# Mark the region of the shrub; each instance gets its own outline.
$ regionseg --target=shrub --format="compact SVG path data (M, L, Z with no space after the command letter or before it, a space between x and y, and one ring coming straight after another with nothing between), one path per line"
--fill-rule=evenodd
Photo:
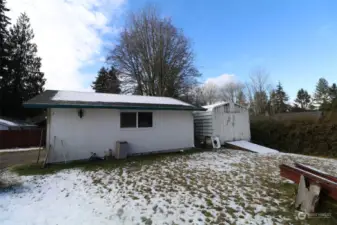
M252 142L285 152L314 155L334 157L337 157L337 124L329 122L330 123L312 123L305 121L286 121L267 120L263 121L251 121L251 136Z

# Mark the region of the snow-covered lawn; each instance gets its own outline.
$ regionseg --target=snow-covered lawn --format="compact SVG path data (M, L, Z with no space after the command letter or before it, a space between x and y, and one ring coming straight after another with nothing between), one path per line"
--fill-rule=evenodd
M333 175L337 175L337 160L285 154L260 155L243 151L223 149L218 151L213 151L190 154L179 154L150 161L143 162L139 160L115 167L97 169L93 171L77 169L64 170L54 174L21 177L22 185L16 188L0 192L0 223L5 225L36 224L131 224L218 224L287 224L295 221L294 210L291 205L295 195L293 185L280 177L278 165L285 162L291 164L295 161L309 164Z

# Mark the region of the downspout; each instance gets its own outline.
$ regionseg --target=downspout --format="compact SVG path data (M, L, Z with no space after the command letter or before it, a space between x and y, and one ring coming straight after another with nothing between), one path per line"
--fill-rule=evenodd
M46 141L46 145L47 149L46 149L48 153L50 151L51 143L50 136L51 138L51 131L50 133L51 127L51 110L49 107L47 110L47 130L46 134L47 132L46 136L47 134ZM48 161L48 159L45 160ZM48 156L49 158L49 153Z

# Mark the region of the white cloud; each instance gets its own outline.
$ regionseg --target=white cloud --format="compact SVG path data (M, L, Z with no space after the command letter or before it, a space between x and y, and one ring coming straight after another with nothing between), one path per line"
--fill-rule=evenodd
M221 86L227 83L234 82L236 81L235 75L231 74L222 74L222 75L215 77L208 78L205 82L206 83L213 83L219 86Z
M84 85L95 76L81 74L79 70L92 61L99 61L103 44L102 35L108 33L115 34L116 27L111 28L107 25L112 22L111 18L116 19L121 13L124 0L9 0L6 4L10 10L9 15L12 19L12 23L15 23L17 18L22 12L26 12L30 18L31 24L35 34L35 42L38 46L38 54L42 59L42 70L45 74L47 80L45 88L50 89L89 90L89 88Z
M107 59L103 56L102 55L99 59L100 62L105 62L106 60Z

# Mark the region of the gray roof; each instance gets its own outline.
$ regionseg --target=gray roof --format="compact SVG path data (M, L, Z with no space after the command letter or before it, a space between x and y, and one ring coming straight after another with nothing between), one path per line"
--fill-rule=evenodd
M128 95L110 94L104 93L82 92L68 91L46 90L46 91L24 103L24 107L29 108L103 108L126 109L136 109L159 110L179 110L204 111L204 108L194 106L190 104L173 98L152 96Z

